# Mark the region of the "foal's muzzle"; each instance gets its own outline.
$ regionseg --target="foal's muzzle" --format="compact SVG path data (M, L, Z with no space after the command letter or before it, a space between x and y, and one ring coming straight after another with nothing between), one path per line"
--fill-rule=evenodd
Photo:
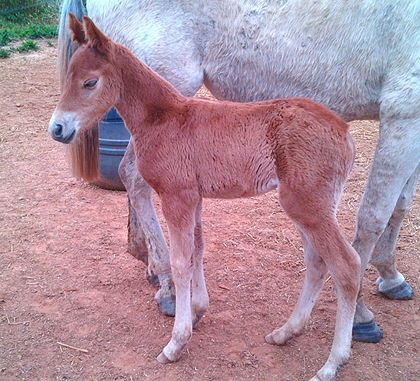
M78 116L74 113L64 113L56 110L53 114L50 121L49 126L49 132L52 138L57 141L63 143L67 144L72 142L75 138L78 130L78 123L79 125Z
M65 131L65 129L62 124L58 123L55 123L50 126L50 133L53 139L62 143L68 144L69 143L74 139L76 133L76 129L67 129L67 131Z

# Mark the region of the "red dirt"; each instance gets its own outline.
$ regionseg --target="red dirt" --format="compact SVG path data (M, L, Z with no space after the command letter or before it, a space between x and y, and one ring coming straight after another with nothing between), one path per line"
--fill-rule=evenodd
M304 266L301 240L295 228L279 207L275 192L256 198L229 201L205 200L203 217L207 247L205 269L211 301L210 309L200 323L178 363L162 366L154 359L170 338L173 319L160 314L153 300L155 289L146 281L144 264L126 253L127 195L123 192L106 191L73 179L69 176L62 145L53 141L47 133L47 125L59 95L55 69L56 49L43 43L41 52L23 55L15 54L9 59L0 61L1 117L0 123L1 161L0 184L0 380L246 380L300 380L310 378L326 362L333 337L336 302L331 280L327 281L304 335L281 347L265 344L264 336L285 322L296 302L304 277ZM418 350L420 333L420 308L418 296L412 301L399 302L386 300L379 296L375 286L376 270L368 269L365 280L365 300L376 314L376 320L384 330L386 337L378 344L353 343L352 361L339 374L338 380L418 380L420 369ZM353 237L356 211L364 188L377 134L377 122L356 122L351 129L357 145L357 161L339 210L339 218L348 239ZM398 247L398 266L419 296L420 274L419 247L420 205L418 196L401 232ZM58 342L85 349L87 353L61 346Z

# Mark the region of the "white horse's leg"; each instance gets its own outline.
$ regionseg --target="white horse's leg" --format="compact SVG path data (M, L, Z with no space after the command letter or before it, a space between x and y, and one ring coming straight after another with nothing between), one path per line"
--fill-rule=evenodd
M192 313L193 325L195 326L207 310L209 306L209 298L204 275L203 262L205 247L203 234L201 217L202 213L202 202L200 202L197 207L196 211L195 220L196 221L194 233L194 242L193 265L192 292Z
M416 192L420 170L420 164L411 176L405 185L399 198L391 218L385 230L378 241L372 254L371 263L376 267L380 274L380 276L377 281L379 291L387 297L391 299L412 299L414 293L412 289L405 280L404 276L396 269L395 260L395 250L398 237L402 222L409 210L414 196Z
M192 256L195 250L194 237L194 232L196 224L195 217L197 205L200 202L195 194L184 194L178 195L162 195L162 208L168 225L170 240L170 248L171 266L176 292L176 309L174 326L171 339L157 359L159 362L164 363L177 361L183 348L188 342L192 335L192 326L191 303L190 286L193 274L193 269Z
M298 301L292 314L285 325L269 334L265 339L267 343L272 344L283 345L290 339L303 333L303 332L319 294L323 287L324 279L327 269L325 263L320 256L316 253L303 232L301 230L301 234L304 244L306 271L304 285Z
M175 312L175 291L172 280L169 257L169 250L153 205L152 194L152 189L144 180L139 173L137 169L134 148L134 144L131 139L119 168L119 174L125 186L130 197L130 205L129 234L128 241L129 252L136 257L145 261L148 266L148 273L150 277L157 276L160 284L160 288L155 297L155 298L163 313L174 316Z
M381 124L380 133L371 172L369 176L367 188L364 194L357 216L356 234L352 245L360 255L362 267L361 285L363 279L363 275L375 246L390 220L405 185L416 169L420 160L420 135L419 122L417 118L409 117L397 119L395 115L396 111L395 104L388 105L389 111L384 105L384 110L381 115ZM382 332L373 320L374 314L365 306L360 288L357 304L355 318L355 325L353 329L353 339L360 341L377 342L382 338ZM387 119L387 113L393 116ZM415 112L416 108L411 108Z

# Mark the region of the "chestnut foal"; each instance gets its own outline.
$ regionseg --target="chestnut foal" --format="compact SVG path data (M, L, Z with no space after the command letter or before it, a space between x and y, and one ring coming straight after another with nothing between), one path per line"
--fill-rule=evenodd
M182 349L191 338L193 325L203 316L209 305L203 270L204 243L201 220L202 198L235 198L253 196L267 192L277 187L280 203L299 229L304 243L307 270L303 289L294 311L285 325L266 336L267 343L282 345L289 339L302 333L323 283L326 272L330 272L336 286L338 301L335 333L331 352L326 363L312 380L333 380L339 368L349 360L352 327L360 276L360 258L342 235L335 216L345 182L354 161L354 146L346 124L330 110L308 99L287 99L253 103L238 103L214 101L184 97L171 85L135 57L127 48L115 43L100 32L89 18L84 17L83 25L70 13L69 24L74 39L80 46L72 58L61 99L50 121L49 132L55 140L69 144L77 135L91 129L111 106L115 106L125 122L134 139L137 164L140 173L160 196L164 215L169 228L171 265L176 291L176 316L171 340L158 357L161 363L176 361L180 357ZM192 281L192 298L189 292Z

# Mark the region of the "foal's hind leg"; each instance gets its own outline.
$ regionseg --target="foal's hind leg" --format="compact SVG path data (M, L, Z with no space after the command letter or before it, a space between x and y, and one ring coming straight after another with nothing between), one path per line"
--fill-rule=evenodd
M155 275L158 277L160 288L155 297L156 301L164 314L175 316L175 291L172 279L169 257L169 250L153 205L151 187L146 183L137 170L133 142L131 139L119 168L119 174L128 192L130 201L130 215L135 214L135 218L131 218L129 222L129 252L137 257L140 255L147 256L148 274L151 276ZM138 222L137 226L133 226L132 222Z
M334 203L339 200L333 200L333 196L328 196L328 190L319 192L324 194L323 198L312 195L309 191L301 191L296 187L290 190L283 186L280 195L280 202L286 212L300 228L315 252L321 257L330 273L336 286L338 303L334 339L328 360L312 380L333 381L339 369L349 360L353 320L357 295L359 289L360 265L360 259L356 252L344 238L338 226L334 213L335 207ZM323 286L318 283L318 287Z
M414 196L416 192L418 180L420 172L420 164L411 176L404 187L395 208L391 218L385 230L375 246L370 262L376 267L380 274L380 277L377 281L379 291L388 298L393 299L412 299L414 293L412 289L405 280L404 276L396 269L395 260L395 249L400 229L404 218L410 208Z
M283 345L291 338L299 335L303 332L319 294L323 286L323 280L327 269L325 263L319 255L315 251L303 232L301 230L301 235L304 243L306 270L305 280L301 294L293 312L285 325L269 334L265 339L267 343L272 344Z
M322 257L327 265L329 271L336 287L338 300L335 331L333 343L330 354L326 363L312 380L324 381L334 380L339 369L349 361L351 352L350 348L351 344L353 320L356 306L356 300L359 288L358 278L360 275L360 259L356 252L344 238L335 221L331 221L322 228L322 224L307 234L312 236L311 240L314 246L321 252L325 253Z
M194 242L193 265L192 292L192 313L193 325L195 326L207 310L209 306L209 297L207 292L203 266L203 260L205 248L203 233L201 216L202 212L202 201L200 201L196 209L195 219Z

